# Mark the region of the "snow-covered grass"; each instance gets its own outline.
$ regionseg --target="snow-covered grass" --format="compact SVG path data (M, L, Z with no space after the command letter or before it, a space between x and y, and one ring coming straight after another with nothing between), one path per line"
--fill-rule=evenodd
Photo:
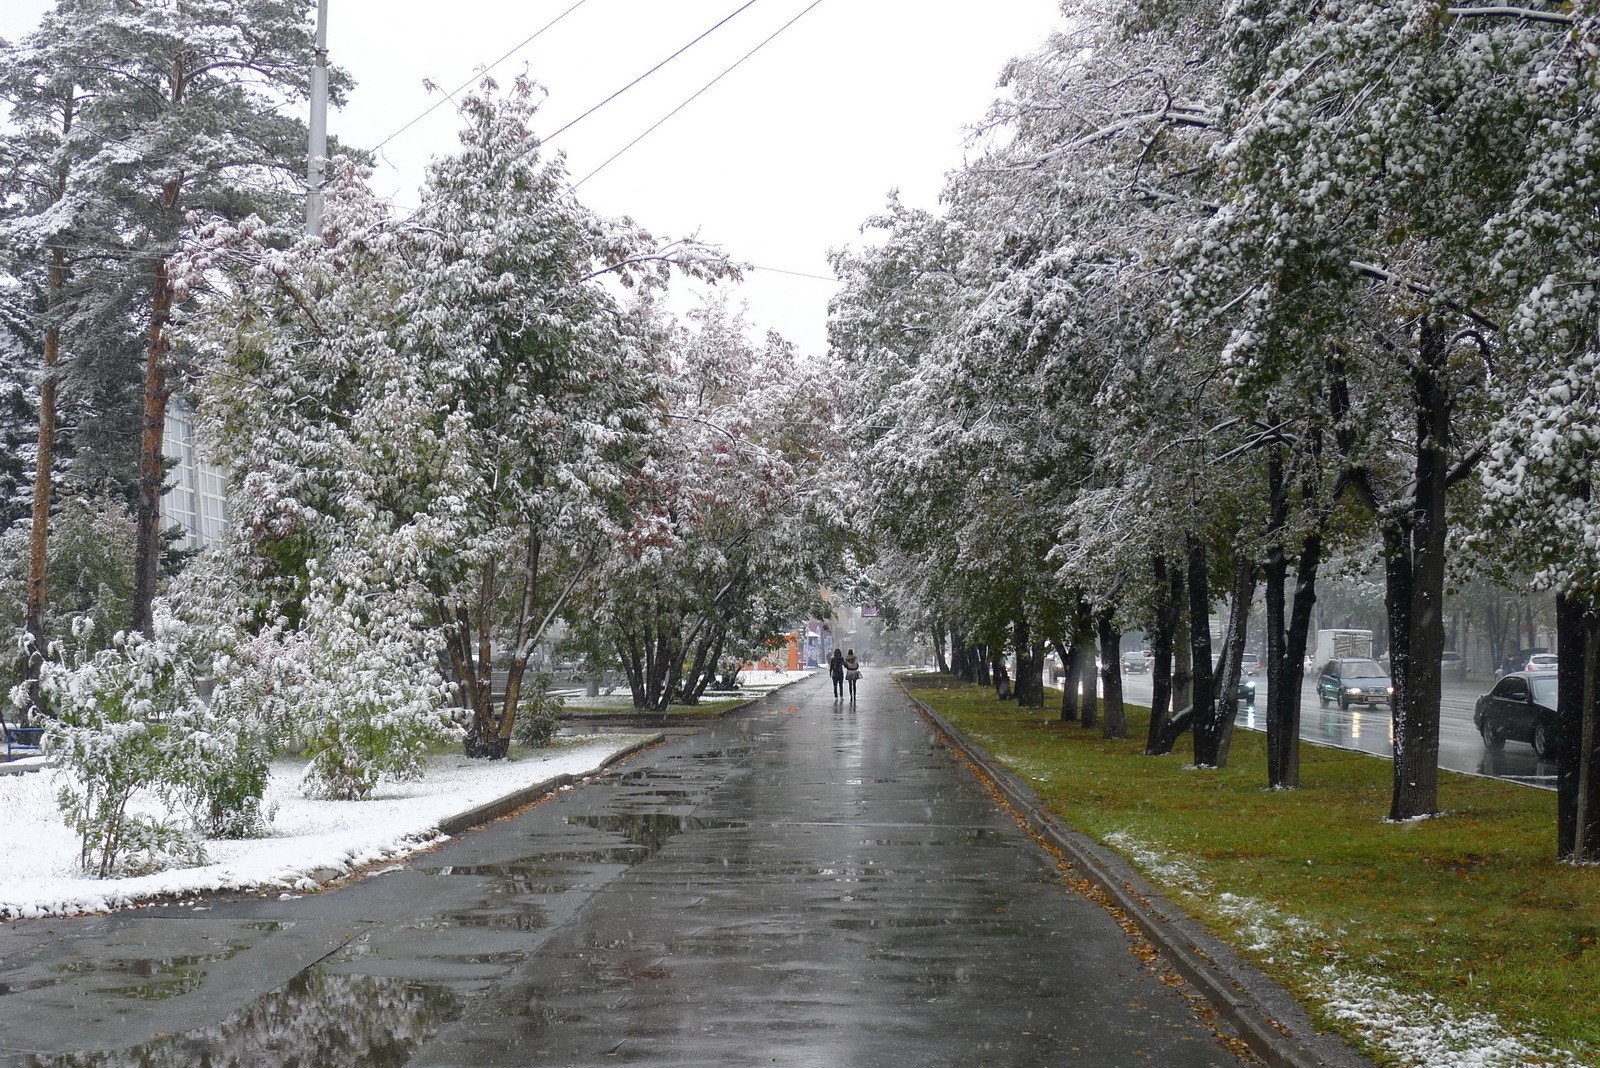
M0 815L6 828L0 844L0 919L106 911L146 901L213 891L259 891L302 892L376 862L400 857L440 841L440 821L562 774L584 775L600 767L609 756L645 738L635 733L559 738L552 748L534 751L513 750L513 759L491 762L470 760L456 753L430 756L421 780L382 784L366 801L310 800L299 792L305 761L281 760L274 764L265 802L274 815L268 838L207 841L207 864L133 877L97 880L78 871L78 839L63 821L55 800L59 770L0 776Z

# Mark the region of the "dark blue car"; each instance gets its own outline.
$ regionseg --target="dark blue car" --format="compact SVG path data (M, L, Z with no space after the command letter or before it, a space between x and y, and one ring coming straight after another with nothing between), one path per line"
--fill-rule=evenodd
M1339 658L1324 662L1316 682L1316 691L1321 705L1325 707L1334 700L1343 711L1355 703L1374 707L1381 703L1392 707L1394 689L1390 676L1376 661L1369 658Z

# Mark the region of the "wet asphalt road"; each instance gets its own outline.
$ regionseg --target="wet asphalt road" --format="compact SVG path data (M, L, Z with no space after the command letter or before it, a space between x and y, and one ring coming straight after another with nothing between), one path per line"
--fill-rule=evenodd
M641 754L588 784L447 844L399 869L300 900L239 899L70 920L17 922L0 930L0 1064L37 1066L296 1065L588 1065L989 1066L1238 1065L1181 993L1135 954L1128 938L1104 910L1081 896L908 708L890 681L867 678L858 707L834 704L825 679L812 679L773 696L752 712Z
M1454 771L1493 776L1551 790L1555 789L1555 762L1539 760L1528 743L1508 741L1500 751L1487 750L1472 721L1477 698L1489 690L1491 683L1444 682L1441 696L1440 767ZM1336 703L1321 704L1315 692L1313 678L1303 681L1301 705L1301 736L1304 741L1348 748L1392 758L1392 717L1387 707L1340 709ZM1254 707L1240 706L1236 725L1265 731L1266 677L1257 675L1258 696ZM1151 674L1124 674L1124 691L1129 700L1147 704L1151 694Z

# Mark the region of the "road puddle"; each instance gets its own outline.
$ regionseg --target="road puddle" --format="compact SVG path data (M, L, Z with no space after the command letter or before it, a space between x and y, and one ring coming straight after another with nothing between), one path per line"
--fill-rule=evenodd
M568 825L580 825L622 835L626 840L646 850L648 854L654 854L672 838L687 831L740 828L746 826L744 822L679 815L670 813L650 812L646 813L614 813L566 817Z
M250 1068L261 1065L359 1065L363 1068L400 1068L424 1042L462 1014L462 999L446 988L399 978L339 974L319 967L308 970L214 1026L171 1035L124 1050L76 1052L50 1056L34 1055L19 1062L27 1068L150 1068L154 1066L204 1065L208 1068Z
M105 975L115 977L117 981L99 988L97 992L139 1000L164 1000L191 992L199 987L205 978L206 965L226 960L248 947L243 942L225 946L216 953L185 955L157 958L111 958L92 960L72 960L61 965L58 970L67 975Z

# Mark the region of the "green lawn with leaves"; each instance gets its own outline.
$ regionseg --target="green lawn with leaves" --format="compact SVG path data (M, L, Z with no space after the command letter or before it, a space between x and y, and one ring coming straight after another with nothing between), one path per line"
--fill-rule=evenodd
M996 700L992 690L925 675L902 679L909 688L1024 779L1066 823L1122 852L1181 905L1303 999L1317 1024L1337 1030L1384 1064L1600 1064L1600 870L1555 861L1555 794L1499 781L1441 771L1441 817L1403 824L1385 823L1393 767L1388 761L1342 750L1303 745L1301 789L1267 790L1264 734L1237 730L1228 768L1195 770L1182 740L1176 754L1154 759L1141 754L1149 710L1129 705L1129 740L1102 740L1098 732L1059 722L1056 710L1024 710Z

